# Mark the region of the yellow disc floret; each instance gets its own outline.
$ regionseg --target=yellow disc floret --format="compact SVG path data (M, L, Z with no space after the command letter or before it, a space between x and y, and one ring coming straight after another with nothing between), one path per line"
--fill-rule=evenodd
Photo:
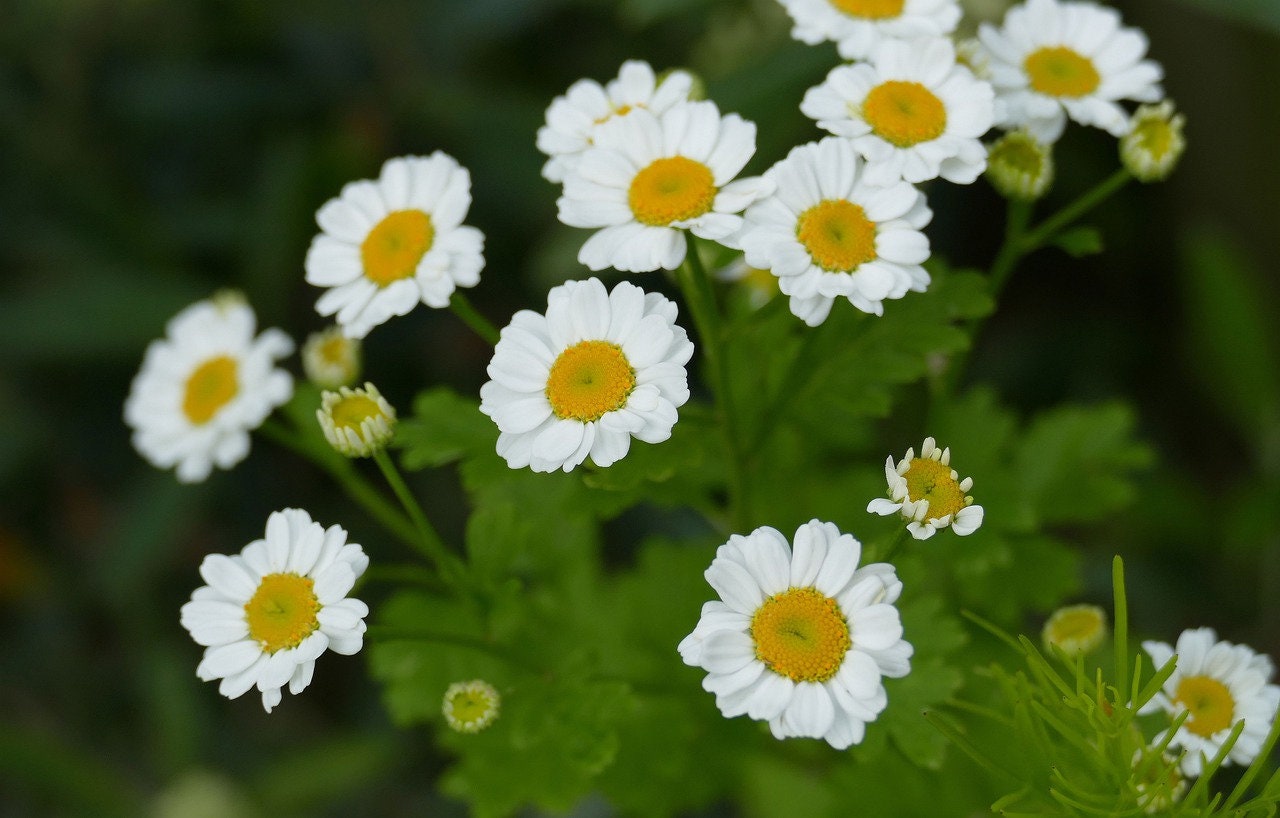
M752 619L749 632L754 643L756 657L774 672L796 681L825 682L836 674L852 644L848 623L837 602L811 587L799 587L770 596L757 610Z
M1101 78L1092 61L1074 50L1063 46L1046 46L1035 51L1025 58L1024 66L1033 90L1050 96L1073 98L1082 97L1094 92L1100 84Z
M380 287L385 287L395 281L413 276L422 258L431 248L434 238L434 229L430 216L419 210L402 210L389 213L382 221L371 230L361 245L361 255L365 277Z
M1083 604L1064 607L1054 612L1046 623L1043 632L1043 637L1046 644L1055 645L1068 655L1086 654L1097 648L1106 636L1107 622L1105 611L1094 605Z
M711 210L717 190L711 170L703 163L681 156L657 159L635 175L629 188L628 203L637 221L652 226L665 226L677 221L693 219Z
M1188 731L1203 737L1209 737L1232 726L1234 718L1234 699L1228 687L1218 680L1208 676L1187 676L1180 681L1173 701L1186 708L1191 714L1183 725Z
M830 0L831 4L838 10L849 16L867 19L886 19L900 16L903 10L905 0Z
M596 421L606 413L622 408L636 385L636 374L620 347L610 342L599 340L580 341L562 351L551 367L545 391L546 396L556 416L562 419L575 419L583 422Z
M322 607L314 593L313 579L291 573L278 573L264 576L252 598L244 605L250 637L259 643L265 652L270 653L297 646L320 626L316 615Z
M923 457L911 459L907 472L903 475L906 482L909 499L914 503L925 499L928 503L927 518L932 519L939 519L948 515L955 515L968 504L965 495L950 466L932 458Z
M452 683L446 691L443 702L442 711L446 721L452 729L466 733L476 733L491 724L499 715L501 698L499 693L493 686L482 680L475 680L468 682Z
M223 355L209 359L195 369L186 381L182 407L184 414L192 424L199 425L206 423L225 405L238 394L238 363L233 357Z
M330 410L332 419L335 425L340 428L349 428L359 432L364 421L370 418L386 417L377 401L364 394L353 392L335 403Z
M922 84L910 81L891 80L880 84L868 93L862 104L862 115L875 134L895 146L904 148L936 139L945 132L947 120L946 108L939 98Z
M850 272L877 257L875 245L876 225L868 219L862 207L846 200L825 200L803 212L797 220L796 235L817 265L830 272Z

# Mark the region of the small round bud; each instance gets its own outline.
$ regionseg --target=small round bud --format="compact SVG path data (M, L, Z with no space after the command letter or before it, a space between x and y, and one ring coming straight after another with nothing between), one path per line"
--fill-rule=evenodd
M373 384L367 382L361 390L341 386L337 392L326 391L322 395L322 406L317 411L317 418L328 442L338 451L348 457L368 457L385 448L392 437L396 417L394 408L384 399Z
M1184 151L1186 146L1183 130L1185 118L1180 112L1175 114L1173 102L1166 100L1157 104L1140 106L1131 119L1129 132L1120 139L1119 146L1121 160L1125 168L1139 181L1150 182L1163 180L1172 172Z
M1062 607L1055 611L1045 624L1042 635L1045 646L1054 646L1070 657L1091 653L1101 645L1107 634L1108 625L1105 611L1098 606L1087 604Z
M361 343L359 339L346 337L337 325L309 336L302 350L302 361L305 374L312 383L324 389L335 389L353 384L359 376L361 364Z
M1054 170L1051 146L1040 142L1024 130L1010 131L988 147L988 163L985 173L992 186L1005 198L1031 201L1041 198L1048 190L1053 180Z
M455 682L448 687L443 698L442 711L445 719L449 726L456 731L466 733L478 733L499 717L501 698L497 690L491 685L481 680L474 680L466 682Z

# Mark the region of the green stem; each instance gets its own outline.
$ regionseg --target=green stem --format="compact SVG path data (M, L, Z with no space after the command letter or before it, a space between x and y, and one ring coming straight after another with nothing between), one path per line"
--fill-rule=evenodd
M744 453L740 443L739 421L732 393L728 359L721 345L723 341L723 330L712 284L698 254L697 243L692 234L686 234L688 245L685 263L678 272L677 277L694 319L721 418L720 426L729 460L729 513L732 526L737 530L745 532L749 527L746 496L747 490L747 477Z
M1060 231L1124 187L1133 177L1126 169L1120 168L1114 173L1051 216L1027 232L1022 241L1023 255L1046 244Z
M332 476L349 496L390 533L398 539L413 547L417 543L417 535L411 522L401 514L376 490L361 477L348 460L327 447L322 450L312 445L302 436L279 423L269 419L258 429L263 436L311 461Z
M373 458L412 522L418 536L414 540L422 552L435 566L443 579L452 584L460 577L460 564L456 557L449 552L441 538L431 525L421 507L412 494L390 457L384 449L375 450Z
M893 540L885 550L883 554L877 555L876 562L889 562L896 554L906 542L913 538L910 532L904 525L898 529Z
M1122 703L1132 701L1133 693L1130 689L1128 650L1128 628L1127 599L1124 581L1124 566L1122 558L1118 555L1113 558L1113 569L1112 573L1114 605L1114 619L1113 642L1115 671L1117 675L1117 687Z
M490 345L496 345L500 336L498 329L490 322L476 311L467 298L460 290L455 290L450 300L450 308L456 315Z

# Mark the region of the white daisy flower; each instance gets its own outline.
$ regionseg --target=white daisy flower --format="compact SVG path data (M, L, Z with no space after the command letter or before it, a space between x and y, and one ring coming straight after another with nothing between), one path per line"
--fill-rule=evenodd
M1280 706L1280 686L1269 683L1274 671L1271 660L1246 646L1218 640L1213 628L1201 628L1182 631L1175 647L1156 641L1142 642L1156 669L1161 667L1177 654L1177 666L1160 691L1139 712L1146 713L1162 710L1173 717L1185 711L1190 714L1170 740L1169 747L1184 749L1181 764L1183 774L1192 777L1199 777L1206 762L1217 754L1236 723L1244 720L1243 730L1223 763L1247 765L1259 754ZM1153 738L1153 744L1161 744L1168 730Z
M877 46L888 40L910 40L947 35L954 31L962 15L958 0L780 0L795 23L791 34L795 38L812 46L828 40L836 42L841 56L848 60L861 60L871 55Z
M888 703L881 677L904 677L909 671L913 647L902 639L903 630L895 603L903 589L891 564L879 563L858 567L861 544L849 534L842 534L833 524L813 520L797 528L793 549L780 531L764 526L745 536L734 535L720 548L704 576L721 598L704 604L698 626L677 646L684 663L708 670L702 687L716 695L716 704L726 718L743 715L768 722L775 737L820 737L839 750L862 741L866 724L875 720Z
M323 316L334 315L348 337L360 338L393 316L405 315L420 302L436 308L447 307L455 288L476 286L483 263L484 235L474 227L461 225L471 204L469 172L448 155L438 151L427 157L403 157L387 160L377 181L361 180L345 185L339 197L328 201L315 215L322 232L314 238L305 260L306 282L330 289L317 300L316 311Z
M899 177L875 182L867 177L867 166L848 139L832 137L797 147L764 174L776 186L772 195L748 208L740 238L749 265L771 271L778 278L780 290L790 297L790 310L812 327L824 322L836 297L845 297L861 311L882 315L882 300L901 298L908 290L925 291L930 279L922 265L929 255L929 241L921 231L933 216L922 193Z
M684 329L675 324L677 305L665 297L622 281L609 293L597 278L560 284L549 292L546 315L522 309L503 330L487 372L492 379L482 386L480 411L492 418L500 430L497 451L512 468L531 467L535 472L570 471L589 456L597 466L606 467L627 455L632 436L650 444L669 439L677 411L689 398L685 366L694 349Z
M602 86L593 80L583 79L572 84L566 94L555 98L546 113L546 124L537 132L537 149L549 157L542 170L543 177L555 183L561 182L583 152L593 144L594 137L601 125L615 117L624 116L634 109L646 109L659 116L675 104L688 101L694 78L685 71L672 70L659 81L649 63L631 59L622 65L617 78Z
M958 184L971 184L986 167L986 150L979 138L992 126L994 92L989 84L974 77L970 70L956 62L953 43L942 38L911 42L885 42L869 62L835 67L822 84L807 90L800 109L828 132L851 139L859 153L874 165L867 172L888 182L897 175L914 184L940 177Z
M996 125L1009 128L1026 127L1040 142L1053 143L1062 135L1067 117L1083 125L1098 127L1120 137L1130 128L1129 117L1118 101L1156 102L1164 96L1159 84L1164 72L1158 63L1144 58L1149 42L1139 29L1122 27L1119 12L1093 3L1052 0L1029 0L1007 12L1001 29L985 23L979 29L979 39L987 51L990 79L996 91Z
M233 700L256 686L267 713L280 702L285 684L295 696L311 683L316 659L327 649L348 656L361 650L368 607L360 600L346 597L367 567L368 559L359 545L346 542L347 532L337 524L325 529L301 509L285 509L269 515L264 538L249 543L238 555L208 555L199 568L206 582L181 609L181 623L206 650L196 672L203 681L221 679L219 693Z
M178 481L189 483L205 480L214 466L227 470L248 456L251 430L257 428L274 409L289 400L293 390L292 376L275 366L275 361L292 353L294 342L279 329L267 329L255 338L256 318L250 306L238 295L226 294L190 305L167 323L166 337L150 343L141 368L134 379L124 407L124 418L133 431L132 444L149 462L161 469L175 468Z
M678 103L659 117L643 108L600 125L593 147L583 153L575 169L565 178L564 195L558 200L559 218L566 225L599 229L581 248L577 259L593 271L612 267L628 273L677 268L686 258L686 229L703 238L725 243L742 225L741 210L770 191L769 186L760 176L731 182L755 152L755 125L732 113L722 117L712 101Z
M938 449L934 438L926 437L919 458L915 457L913 448L908 448L905 456L896 466L891 455L886 461L885 470L890 500L879 498L870 502L866 511L885 516L897 513L909 521L907 528L916 539L928 539L939 529L950 526L957 535L966 536L981 527L984 515L983 507L973 504L973 498L967 494L974 484L971 477L960 480L957 472L950 467L950 449Z

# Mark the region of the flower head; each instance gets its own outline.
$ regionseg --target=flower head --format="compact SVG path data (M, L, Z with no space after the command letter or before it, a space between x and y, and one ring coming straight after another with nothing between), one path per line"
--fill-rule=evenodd
M1099 647L1107 636L1107 616L1103 609L1095 605L1081 604L1060 608L1053 613L1045 623L1042 634L1043 641L1046 646L1054 646L1069 656L1091 653Z
M549 157L542 170L542 175L550 181L560 183L576 164L582 153L590 147L601 126L615 117L622 117L637 109L645 109L658 116L674 105L689 100L694 78L685 71L675 70L658 79L649 63L631 59L621 66L617 78L602 86L593 80L582 79L570 86L565 95L556 97L546 112L546 124L537 131L537 148Z
M675 104L659 117L643 108L601 124L594 143L565 179L564 194L558 201L559 218L566 225L598 229L581 248L577 259L593 271L613 267L626 273L678 268L686 257L685 229L702 238L726 243L742 224L741 210L770 191L767 182L758 177L732 181L755 152L755 125L731 114L722 117L712 101Z
M469 172L449 156L438 151L427 157L400 157L386 161L377 181L363 180L346 184L338 197L327 202L315 215L322 232L315 237L305 259L306 282L328 289L315 304L321 316L333 315L348 337L360 338L393 316L405 315L421 302L436 308L447 307L455 288L477 285L483 264L483 233L462 223L471 204Z
M849 140L832 137L797 147L764 174L776 187L772 194L748 209L740 240L750 265L771 271L778 279L781 291L790 296L790 310L812 327L825 321L836 298L843 297L865 313L883 314L882 300L899 298L909 291L924 291L930 280L922 265L929 255L929 242L921 230L933 217L921 192L900 178L874 181L866 176L867 166Z
M358 339L348 338L337 325L308 336L301 353L304 371L311 382L324 389L334 389L354 383L359 374L361 365L361 343Z
M274 408L288 401L294 388L291 375L274 367L277 360L293 352L293 341L278 329L268 329L255 337L256 318L251 307L237 294L225 294L189 306L168 322L165 338L151 342L124 406L124 418L133 431L133 446L152 464L162 469L175 468L179 482L202 482L215 466L226 470L245 458L250 450L250 431L258 427Z
M1151 182L1165 179L1172 172L1185 149L1186 143L1183 132L1185 117L1180 113L1175 114L1172 101L1164 100L1157 105L1140 105L1132 118L1129 131L1120 140L1120 155L1124 166L1140 181Z
M1194 777L1200 775L1206 762L1219 752L1235 724L1243 720L1245 726L1222 764L1249 764L1259 752L1280 706L1280 686L1269 683L1275 669L1270 659L1246 646L1218 640L1213 628L1198 628L1180 633L1175 648L1161 642L1145 641L1143 646L1156 668L1163 667L1176 653L1177 665L1159 692L1139 711L1144 713L1162 710L1174 718L1185 710L1189 715L1170 739L1168 747L1184 749L1181 766L1184 775ZM1168 734L1167 728L1152 741L1159 745Z
M181 609L181 623L206 650L196 672L203 681L222 679L218 693L234 699L256 686L267 713L280 702L285 684L295 696L311 683L316 659L327 649L348 656L361 650L368 607L360 600L346 597L369 563L360 545L346 542L347 532L337 524L325 529L301 509L284 509L268 516L264 538L249 543L238 555L211 554L203 560L199 571L206 582Z
M666 298L622 281L609 292L597 278L571 281L550 290L546 315L523 310L504 328L487 371L491 380L482 386L480 410L493 419L501 432L496 449L512 468L531 467L535 472L570 471L589 456L597 466L607 467L627 454L632 437L651 443L666 441L677 418L676 410L689 399L685 366L694 349L684 329L675 324L677 305Z
M1015 130L1005 134L989 146L986 175L992 186L1003 196L1010 199L1033 201L1042 197L1052 184L1054 173L1052 146L1041 142L1027 131Z
M1129 130L1129 117L1118 101L1156 102L1164 96L1159 84L1163 74L1160 65L1144 58L1148 45L1146 37L1139 29L1122 27L1119 13L1090 2L1061 2L1057 0L1029 0L1007 11L1001 29L985 23L979 28L979 39L987 51L990 79L996 90L996 124L1008 128L1026 127L1040 142L1053 143L1060 137L1068 117L1082 125L1099 127L1118 137Z
M369 457L386 446L393 436L396 412L372 383L366 383L363 388L355 389L341 386L337 392L327 391L322 394L322 406L317 411L317 419L328 442L338 451L348 457Z
M886 41L909 40L947 35L954 31L962 15L958 0L780 0L795 23L792 32L794 38L811 45L827 41L835 41L841 56L847 60L860 60L871 56L877 47Z
M909 521L907 528L916 539L928 539L938 529L950 526L958 536L968 535L981 526L984 514L982 506L973 505L973 498L967 494L973 484L972 478L960 479L956 471L950 468L950 449L938 449L933 437L924 440L920 457L915 457L913 448L909 448L901 461L895 464L891 456L886 461L885 469L890 500L879 498L871 501L866 510L884 516L897 513Z
M887 184L897 176L915 184L939 177L960 184L973 183L986 165L986 152L979 139L992 126L994 90L957 61L953 44L943 37L910 42L894 41L884 43L867 62L838 66L829 73L824 83L807 90L800 110L830 133L850 138L858 152L870 163L867 174Z
M482 680L474 680L466 682L455 682L448 687L443 697L442 712L449 727L456 731L466 733L477 733L489 726L498 717L500 710L501 698L498 692L493 686Z
M763 526L746 536L734 535L721 547L704 575L721 599L705 603L697 627L677 646L684 663L708 670L702 687L716 695L716 704L726 718L741 715L768 722L775 737L820 737L839 750L862 741L866 724L875 720L888 703L881 677L904 677L909 671L913 647L902 639L903 630L895 603L903 588L891 564L879 563L858 567L861 544L849 534L842 534L833 524L813 520L797 529L793 545L777 530Z

